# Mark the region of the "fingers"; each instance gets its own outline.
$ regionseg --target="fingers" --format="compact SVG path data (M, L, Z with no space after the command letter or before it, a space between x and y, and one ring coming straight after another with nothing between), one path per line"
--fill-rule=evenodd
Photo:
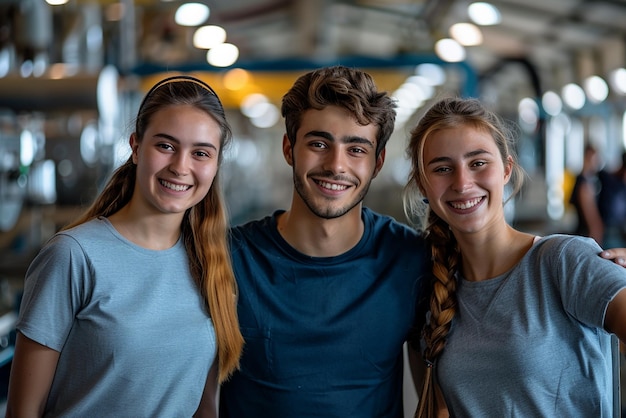
M615 263L622 266L622 267L626 267L626 248L614 248L616 249L611 249L603 251L600 254L601 257L606 259L611 260Z

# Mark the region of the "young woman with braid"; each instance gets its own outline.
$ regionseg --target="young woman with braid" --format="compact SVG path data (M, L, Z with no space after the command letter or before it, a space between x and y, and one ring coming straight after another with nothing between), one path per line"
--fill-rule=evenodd
M408 149L413 164L405 195L407 212L413 212L425 197L429 206L425 233L432 250L434 279L429 322L424 332L425 358L433 364L429 369L445 400L451 417L612 417L612 369L610 332L626 341L626 270L598 257L602 249L590 238L557 234L540 237L516 230L506 222L503 207L507 199L506 186L510 185L513 193L520 190L523 174L513 155L508 135L499 117L487 110L478 100L450 98L438 101L426 113L412 132ZM427 394L419 404L429 405Z
M238 368L243 341L237 324L236 307L236 286L227 243L227 217L218 179L218 169L231 134L220 100L207 84L190 76L175 76L158 82L147 94L139 108L135 130L130 137L131 156L114 174L93 204L80 219L51 238L28 269L17 327L18 333L8 396L7 417L32 417L49 416L82 417L108 416L113 417L216 417L216 386Z

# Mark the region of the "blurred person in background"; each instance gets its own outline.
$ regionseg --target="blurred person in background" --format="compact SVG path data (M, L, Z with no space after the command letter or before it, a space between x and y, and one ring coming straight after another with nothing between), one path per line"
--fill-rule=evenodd
M601 189L598 196L598 208L603 222L604 230L602 245L606 247L622 247L626 246L626 151L621 156L621 166L614 172L609 172L603 169L598 172L598 176Z
M586 236L595 239L598 244L602 245L604 236L604 223L600 211L598 201L601 188L601 184L598 174L600 167L600 157L595 147L589 144L584 147L583 156L583 165L581 171L576 177L569 202L575 207L577 218L577 224L573 232L577 235Z
M158 82L146 95L138 111L135 130L130 137L131 156L114 174L93 204L80 219L51 238L37 255L28 270L17 325L18 332L8 394L7 417L61 416L66 417L216 417L216 389L238 366L243 341L236 319L236 286L227 245L227 219L218 179L218 169L232 133L220 101L208 84L190 76L175 76Z

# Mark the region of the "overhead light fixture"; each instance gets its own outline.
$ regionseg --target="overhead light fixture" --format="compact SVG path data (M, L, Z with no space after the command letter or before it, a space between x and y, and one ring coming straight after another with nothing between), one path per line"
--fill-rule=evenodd
M475 23L482 26L486 26L499 24L501 21L501 15L499 10L493 5L487 2L473 2L468 7L468 14L471 20Z
M431 85L436 86L443 85L446 80L446 74L444 70L440 65L432 63L424 63L417 66L415 70L415 74L424 77Z
M193 38L193 44L195 48L202 49L210 49L216 46L225 42L226 38L226 33L225 29L219 26L215 25L200 26L194 33Z
M258 93L252 93L243 98L240 107L241 113L250 118L259 117L262 113L262 108L265 103L269 103L269 99L264 94Z
M619 68L612 71L610 75L610 81L613 88L617 93L622 95L626 95L626 68Z
M210 10L208 6L200 3L184 3L175 11L175 21L178 25L185 26L197 26L202 24L210 17Z
M483 38L481 30L475 25L471 23L456 23L450 27L449 31L452 38L457 41L460 45L467 46L474 46L482 44Z
M527 132L532 132L536 129L537 123L539 119L539 108L537 103L535 100L528 97L524 97L518 104L518 116L521 127Z
M448 38L444 38L436 42L435 47L435 52L439 58L447 62L460 62L464 60L466 56L465 48L453 39Z
M239 54L239 50L235 45L228 43L223 43L211 49L207 52L207 62L212 65L216 67L227 67L231 65L237 61Z
M548 115L552 116L556 116L561 113L563 105L562 101L558 94L553 91L548 91L543 94L541 103L543 109Z
M248 83L250 79L250 74L246 70L239 68L235 68L230 70L224 75L223 80L223 84L228 90L235 91L239 90L245 87Z
M584 91L581 87L574 83L569 83L563 87L562 92L562 96L564 103L572 109L577 110L581 109L584 105L586 100Z
M596 75L593 75L584 80L584 89L587 96L591 102L596 103L600 103L607 99L609 93L609 89L607 83L600 77Z
M280 117L280 112L277 107L273 104L268 102L269 103L263 103L258 105L259 115L250 118L250 122L257 128L269 128L275 125L278 121Z

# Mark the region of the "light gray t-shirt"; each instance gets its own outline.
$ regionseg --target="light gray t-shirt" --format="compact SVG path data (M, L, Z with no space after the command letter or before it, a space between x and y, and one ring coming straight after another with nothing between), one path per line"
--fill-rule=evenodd
M121 236L104 217L57 234L48 242L33 261L27 273L17 328L27 337L61 353L46 408L45 416L81 417L191 417L198 407L209 370L215 356L215 339L213 326L198 290L189 272L188 259L181 239L173 248L161 251L150 250L137 246Z
M597 256L602 249L592 239L554 234L539 240L514 268L499 277L479 282L458 280L458 311L453 321L447 344L436 365L437 375L452 417L595 417L612 417L612 369L609 334L602 329L607 305L619 291L626 287L626 269Z

